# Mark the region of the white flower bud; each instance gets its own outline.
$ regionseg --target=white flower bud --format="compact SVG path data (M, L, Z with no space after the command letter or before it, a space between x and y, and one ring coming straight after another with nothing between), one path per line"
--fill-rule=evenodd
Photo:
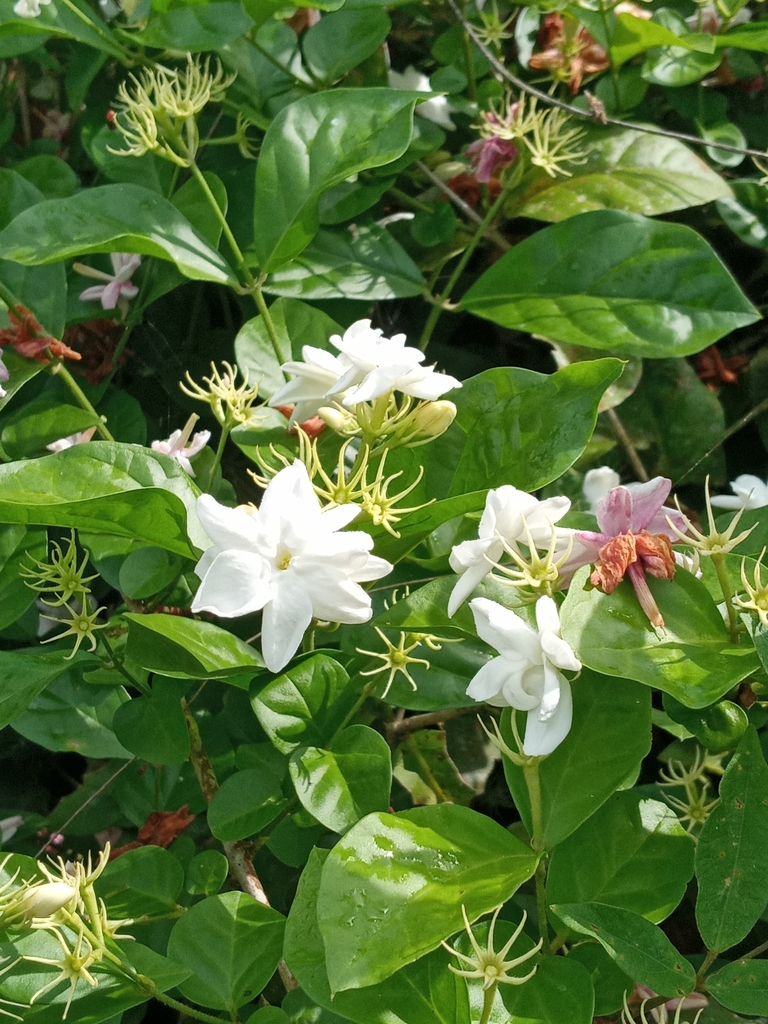
M319 409L318 414L323 421L333 430L341 434L347 434L354 433L358 428L358 421L352 413L347 413L336 407L327 406Z
M75 894L73 887L64 882L50 882L32 887L25 895L23 899L23 904L26 915L30 918L45 918L50 917L67 904Z
M414 447L428 442L440 436L449 428L456 416L457 410L453 402L446 400L425 402L418 406L409 419L407 437L403 439L406 447Z

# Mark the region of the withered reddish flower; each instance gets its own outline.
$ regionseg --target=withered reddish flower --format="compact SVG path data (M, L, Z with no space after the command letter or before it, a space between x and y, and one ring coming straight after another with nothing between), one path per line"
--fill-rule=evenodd
M36 319L33 312L21 305L7 309L7 315L12 327L0 329L0 348L10 344L20 356L42 363L50 363L50 357L80 360L80 354L69 348L65 343L47 335L44 328Z
M723 359L716 345L712 345L696 355L695 366L697 377L712 391L717 391L720 384L732 384L737 382L741 372L750 361L747 355L739 355Z
M453 191L471 207L476 210L479 204L481 196L481 190L479 180L474 174L463 173L449 179L446 183ZM501 192L501 184L498 178L491 178L487 184L488 199L493 202Z
M70 327L64 331L64 341L75 348L81 355L82 361L76 372L87 380L89 384L98 385L116 369L114 362L114 354L125 329L125 325L109 318L101 317ZM117 364L122 365L126 358L131 353L127 350L123 350Z
M466 152L475 168L475 176L478 182L488 185L492 179L497 179L500 172L514 161L519 153L513 142L493 136L493 137L478 140L467 147Z
M143 846L152 845L167 849L171 844L195 819L195 814L189 814L189 805L184 805L176 811L157 811L150 814L145 823L139 830L137 840L111 851L110 861L133 849Z
M543 18L537 41L542 50L530 57L529 64L531 68L550 72L555 80L565 82L568 86L571 95L577 95L584 76L607 70L610 65L606 52L582 26L570 31L561 13L550 13Z
M671 480L657 476L648 482L615 487L599 503L596 515L601 532L579 531L574 536L581 548L576 558L569 561L569 568L594 562L595 566L590 581L610 595L626 575L632 583L643 611L654 626L663 626L664 621L647 584L646 573L661 579L672 579L676 568L671 542L678 539L666 519L670 520L683 533L687 525L681 512L663 506L671 488Z

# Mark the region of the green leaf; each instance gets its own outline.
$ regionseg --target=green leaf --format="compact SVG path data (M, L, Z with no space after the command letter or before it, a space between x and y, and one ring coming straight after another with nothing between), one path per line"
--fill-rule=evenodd
M42 399L28 403L7 418L0 434L0 443L11 460L20 459L43 452L48 444L101 423L98 416L77 406Z
M451 757L447 747L447 737L444 729L421 729L409 734L397 751L403 760L395 770L395 778L411 793L415 803L430 803L437 799L444 799L452 803L468 806L477 794L473 788L464 781ZM416 799L418 793L423 799Z
M175 678L199 679L241 677L234 685L245 685L247 678L263 667L263 660L257 650L224 629L208 622L178 616L162 614L137 615L128 613L125 617L129 623L127 654L130 659L145 669Z
M560 844L553 852L547 879L547 895L550 902L602 903L630 910L656 923L667 917L680 902L693 872L694 845L671 809L664 804L631 791L616 792L590 819ZM595 836L600 836L600 843L595 843Z
M717 205L718 212L729 228L746 244L759 248L765 248L768 244L768 192L757 181L734 181L731 186L733 197L718 200Z
M646 80L657 85L679 87L696 82L718 67L721 61L721 55L714 53L715 43L714 38L707 33L689 33L687 24L683 17L672 9L662 8L654 12L653 21L679 37L682 45L667 45L663 43L660 47L649 52L641 72ZM696 45L694 50L690 44Z
M193 976L178 987L187 998L204 1006L232 1011L255 998L270 978L282 955L284 919L278 912L242 892L231 892L207 898L196 904L174 926L168 942L168 956L192 969Z
M49 264L88 253L135 252L173 262L186 277L195 280L205 280L237 286L237 278L221 257L168 200L149 190L133 184L113 184L86 189L67 199L47 200L23 212L0 233L0 257L30 266Z
M39 646L12 652L0 651L0 678L2 678L2 688L0 692L0 727L4 727L19 716L39 694L65 670L60 652L41 652Z
M157 594L173 583L184 569L184 562L180 557L160 548L152 547L143 547L138 550L130 552L120 567L119 576L119 589L125 596L135 600L145 599Z
M634 989L634 981L627 976L609 956L601 945L596 942L580 942L569 947L568 960L574 960L582 964L590 973L595 991L595 1001L594 1012L597 1017L615 1013L622 1008L625 994L628 999Z
M515 214L555 222L592 210L613 209L652 216L698 205L732 196L728 183L691 150L677 140L651 136L640 131L592 128L588 137L586 162L576 168L572 177L553 179L543 174L516 201Z
M195 513L196 491L187 474L175 461L130 444L90 442L44 458L0 466L0 522L70 527L143 541L187 557L195 556L186 532L203 547L207 545L207 539L197 521Z
M490 819L461 806L444 804L391 814L375 813L367 816L340 839L324 865L317 907L318 918L325 946L329 983L333 992L373 985L435 948L444 937L462 928L461 904L471 921L510 897L534 872L539 857Z
M187 867L186 874L185 887L190 894L208 896L215 895L225 883L229 872L229 864L224 854L217 850L208 849L194 856Z
M47 554L47 535L45 530L15 525L0 528L0 630L14 622L29 606L35 598L36 594L19 574L22 567L31 567L30 558L45 562Z
M69 5L59 4L52 4L42 7L38 16L32 19L23 19L15 15L12 0L0 0L0 38L19 35L38 35L38 45L45 43L44 34L74 39L98 50L111 54L119 59L124 59L125 53L113 39L109 29L102 19L95 15L92 9L83 0L70 0Z
M281 110L270 125L263 141L257 167L254 218L254 246L262 271L273 272L300 254L316 234L319 226L318 203L321 194L357 172L392 162L404 153L411 139L413 108L420 94L407 91L368 88L364 90L344 89L305 96Z
M741 1014L764 1016L768 1009L768 961L759 959L746 960L742 959L729 964L714 974L709 975L707 979L707 989L722 1005Z
M82 135L84 143L92 160L100 172L111 181L137 185L165 196L170 190L170 183L174 165L152 153L146 153L140 157L128 156L128 143L121 134L111 130L105 123L95 134L91 135L84 126Z
M344 9L324 16L303 35L302 48L304 60L311 73L324 82L332 83L354 68L378 49L386 38L391 28L391 20L381 8L376 7L357 11Z
M63 267L39 268L25 268L6 260L0 260L0 280L29 309L53 336L60 337L63 331L66 308L66 275ZM16 217L45 200L43 194L33 183L17 172L2 168L0 172L0 229L6 228Z
M755 727L750 726L730 761L720 784L720 803L712 812L702 828L696 853L696 873L698 884L696 919L703 940L709 949L720 951L730 948L745 938L765 908L764 882L768 869L768 770Z
M224 842L235 842L256 834L268 825L287 806L287 801L283 798L281 786L286 767L284 759L281 765L282 770L274 773L265 771L263 767L238 771L228 777L217 790L208 808L208 824L213 836Z
M175 909L177 900L183 887L184 871L178 859L158 846L150 845L127 851L109 863L95 884L96 894L105 901L111 919L165 914Z
M737 328L754 322L759 316L708 243L690 228L617 211L596 211L585 213L549 227L520 243L488 269L463 297L462 306L470 312L508 328L527 331L558 341L653 358L692 355Z
M440 947L413 963L407 965L388 978L363 989L343 991L332 996L327 974L323 941L318 922L317 905L323 867L329 850L314 849L302 874L288 918L285 935L285 959L304 991L319 1005L334 1012L332 1017L320 1016L320 1024L342 1024L336 1013L361 1024L391 1024L395 1020L404 1024L471 1024L466 985L448 970L449 954ZM317 1020L314 1014L309 1018L299 1017L301 1024Z
M586 566L575 575L561 609L562 634L584 665L606 675L634 679L650 687L661 689L689 708L703 708L716 701L757 668L759 661L753 647L731 645L722 617L705 585L690 573L680 569L672 580L646 579L664 619L664 629L655 630L643 612L630 582L625 579L610 596L597 589L586 589L590 569Z
M183 764L189 757L189 738L180 699L183 694L183 685L159 676L154 679L151 696L136 697L123 704L114 712L113 729L120 743L130 752L151 764Z
M2 359L11 378L4 385L5 397L0 398L0 410L3 410L13 397L23 386L40 373L43 369L43 365L20 356L11 348L6 348L3 353Z
M11 722L12 728L27 739L51 751L74 751L85 757L102 758L128 758L131 754L117 740L112 729L113 716L122 703L129 700L124 688L95 688L78 679L74 673L65 671L31 702L26 711Z
M621 362L606 358L572 364L549 375L518 368L494 368L464 381L463 388L449 394L457 409L456 419L446 432L431 443L425 485L427 498L463 495L510 483L523 490L534 491L560 476L583 452L594 429L599 403L607 387L620 376ZM412 454L413 462L420 462L422 458L418 449Z
M174 206L206 240L214 249L218 246L223 228L198 180L191 177L171 198ZM227 191L221 179L211 171L204 171L203 177L214 196L221 211L226 216L228 205ZM217 8L222 5L217 2ZM198 8L199 11L207 8Z
M690 33L686 24L682 19L676 19L668 25L664 17L657 20L637 17L628 13L623 13L616 16L616 26L611 39L610 53L615 64L620 65L635 56L652 48L673 47L713 54L715 47L715 40L707 33ZM667 16L670 11L663 11Z
M352 182L345 181L322 195L319 203L320 223L325 226L341 224L356 217L368 210L377 203L394 182L394 178L382 178L369 184L362 184L359 180Z
M278 298L268 309L279 341L280 353L279 360L261 315L249 320L240 329L235 340L235 353L238 366L243 373L248 372L250 381L259 385L259 395L267 399L287 381L280 364L293 360L301 360L303 346L308 345L318 348L329 348L328 341L332 334L343 334L343 329L329 316L318 309L298 300L287 298Z
M562 1024L567 1020L568 1024L592 1024L595 998L594 988L589 973L583 965L572 959L568 957L546 957L542 959L533 978L522 986L502 985L499 989L504 1005L511 1014L513 1021L528 1024Z
M389 806L392 775L391 755L389 745L379 733L364 725L353 725L341 732L334 740L331 751L316 747L299 747L291 756L289 768L296 793L303 807L325 826L335 832L344 833L365 815L378 810L386 811Z
M56 156L49 154L39 154L14 164L13 171L25 178L40 190L42 197L46 199L59 198L65 198L73 194L79 185L79 180L74 170L63 160Z
M264 288L267 293L313 300L335 298L345 298L359 300L379 300L420 295L425 284L417 265L386 229L373 225L357 225L354 234L348 230L320 230L299 256L269 276Z
M665 693L663 701L664 710L673 721L685 727L687 731L696 737L704 748L713 753L720 753L732 749L736 746L748 727L749 722L747 714L741 706L729 700L724 700L704 709L690 709L681 704L669 695Z
M553 849L591 816L638 767L650 748L650 694L626 679L608 679L585 670L573 684L573 721L569 734L556 750L539 766L542 806L542 841L546 849ZM522 770L505 759L504 766L506 778L517 807L530 833L532 828L528 792ZM509 725L509 711L502 718L502 735L514 750L514 740Z
M162 14L152 14L142 30L131 34L140 45L161 49L191 52L218 51L249 31L254 23L245 11L241 3L229 2L215 3L181 7Z
M358 694L347 692L349 677L343 666L325 654L316 653L265 684L257 679L251 684L251 704L260 724L278 751L289 755L301 745L321 747L330 741L345 719Z
M629 976L658 993L669 997L686 994L694 988L695 974L693 967L672 945L660 928L631 911L598 903L556 904L553 909L559 918L576 931L597 939L615 961Z

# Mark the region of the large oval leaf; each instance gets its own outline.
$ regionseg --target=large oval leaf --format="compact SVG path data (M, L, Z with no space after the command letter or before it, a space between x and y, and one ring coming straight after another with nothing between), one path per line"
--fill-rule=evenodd
M367 816L349 831L333 849L323 869L317 911L325 947L329 983L333 992L362 988L380 981L438 946L444 937L462 928L461 904L465 905L470 921L496 907L533 874L539 857L492 820L465 807L443 804L391 814L375 813Z
M128 614L124 617L129 621L127 648L129 657L136 663L147 670L175 678L199 679L245 677L242 684L246 685L250 676L263 667L263 661L258 651L226 630L212 623L165 614L152 614L144 615Z
M0 235L0 257L30 266L55 263L71 257L89 253L132 252L156 257L173 262L186 277L196 280L207 280L237 286L237 279L218 252L195 230L173 204L156 193L137 185L122 183L101 186L83 191L69 198L44 201L20 214Z
M466 310L506 327L523 330L554 340L652 358L689 355L703 349L736 328L752 323L760 317L708 243L690 228L617 211L596 211L583 214L542 230L505 254L470 288L461 302Z
M262 271L274 271L301 253L317 232L319 225L318 203L321 194L354 174L392 162L404 153L411 141L413 109L421 95L412 91L369 88L363 89L342 89L303 97L283 109L272 122L264 137L257 167L254 215L254 246Z

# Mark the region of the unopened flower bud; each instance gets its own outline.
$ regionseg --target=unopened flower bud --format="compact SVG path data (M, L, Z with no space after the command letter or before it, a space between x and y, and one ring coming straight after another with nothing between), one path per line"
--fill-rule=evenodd
M32 887L25 895L23 901L25 913L30 918L46 918L50 917L67 904L76 895L73 887L62 881L45 883Z
M332 430L343 435L353 434L360 428L356 418L353 414L336 407L329 406L318 409L318 415Z
M424 402L416 408L409 419L407 435L404 439L405 447L414 447L431 441L443 434L450 426L458 413L455 404L447 399L429 402Z

